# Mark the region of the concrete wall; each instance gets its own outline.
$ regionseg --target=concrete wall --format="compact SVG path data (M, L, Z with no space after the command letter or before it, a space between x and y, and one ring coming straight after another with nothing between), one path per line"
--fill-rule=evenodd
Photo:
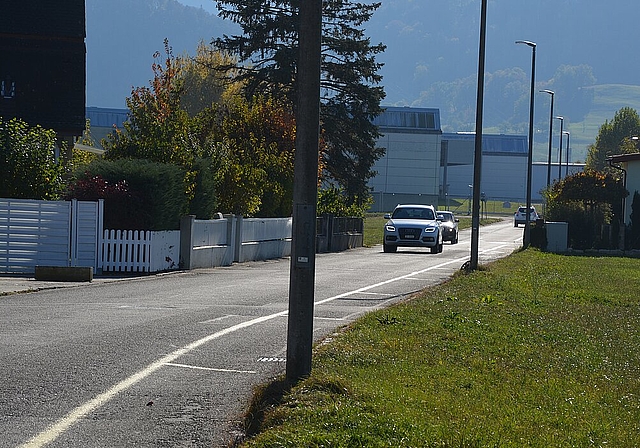
M240 262L288 257L291 252L291 218L255 219L245 219L240 216L228 215L224 218L216 220L196 220L194 216L186 216L181 220L180 239L180 266L185 269L206 268L230 265L234 262Z

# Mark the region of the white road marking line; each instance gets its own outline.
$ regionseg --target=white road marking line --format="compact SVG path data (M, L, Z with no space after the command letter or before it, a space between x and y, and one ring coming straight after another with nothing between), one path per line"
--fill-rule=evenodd
M205 321L197 322L200 324L207 324L217 322L233 317L240 317L237 315L225 315L220 317L212 319L210 319Z
M288 309L280 312L260 317L241 323L232 326L195 341L161 358L145 367L129 377L116 384L109 389L79 406L19 447L24 448L34 448L44 446L54 441L75 423L111 400L118 394L128 389L157 371L165 365L171 363L180 357L209 342L237 331L287 315ZM315 302L315 306L331 302L349 295L360 294L375 288L418 275L451 264L467 261L469 257L461 257L441 264L371 285L346 293L341 294ZM506 246L505 244L498 247L479 252L484 253Z
M273 362L286 362L286 358L280 357L262 357L257 359L257 362L266 362L264 363Z
M196 370L201 370L217 372L230 373L239 373L256 374L256 371L242 370L225 369L217 368L213 368L197 366L183 364L175 363L167 363L164 365L176 367L185 368Z
M385 293L380 293L366 292L361 293L364 295L370 295L385 296L389 296L393 294Z
M351 295L362 293L378 287L382 286L401 280L407 279L424 273L430 271L441 268L441 267L455 263L466 262L469 258L465 256L427 268L381 282L358 289L350 292L345 293L315 302L315 305L319 305L333 301ZM491 249L495 251L495 248Z
M181 356L186 354L204 344L236 331L283 316L287 315L288 310L257 318L235 325L212 334L191 343L163 357L115 385L106 391L100 394L76 408L42 432L20 446L27 448L42 447L54 441L75 423L111 400L118 394L130 388L167 364L171 363Z

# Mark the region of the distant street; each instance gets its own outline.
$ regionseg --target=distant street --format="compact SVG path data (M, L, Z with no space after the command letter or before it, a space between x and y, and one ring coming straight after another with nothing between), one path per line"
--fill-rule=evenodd
M289 259L239 264L230 267L184 272L0 297L0 446L103 447L135 446L148 447L226 447L255 386L284 371L289 278ZM442 254L430 254L428 249L399 249L398 253L385 254L379 246L317 256L314 332L317 341L370 310L388 305L449 277L469 258L470 231L462 231L457 246L446 243ZM514 228L511 220L480 229L480 264L505 256L520 246L523 230Z

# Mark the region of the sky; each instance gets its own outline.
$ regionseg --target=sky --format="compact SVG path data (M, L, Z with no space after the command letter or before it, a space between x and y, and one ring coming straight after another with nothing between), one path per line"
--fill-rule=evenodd
M178 2L183 4L187 6L197 7L197 8L201 7L205 10L213 14L217 14L217 10L216 5L213 0L177 0Z

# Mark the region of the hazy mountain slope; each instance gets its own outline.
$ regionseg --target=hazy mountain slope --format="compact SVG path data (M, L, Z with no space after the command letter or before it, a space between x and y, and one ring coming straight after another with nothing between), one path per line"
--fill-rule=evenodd
M537 79L550 79L560 65L590 65L599 83L635 84L639 81L636 74L640 68L640 61L629 53L629 43L639 41L640 33L636 18L640 10L640 4L632 0L615 0L608 2L580 2L576 0L540 0L536 1L490 1L488 6L487 27L486 69L489 73L517 66L530 73L531 51L526 47L515 45L515 40L529 40L537 42ZM433 83L464 78L477 72L478 54L480 0L382 0L382 5L368 26L368 32L374 42L382 41L388 45L388 51L380 58L386 65L383 71L389 102L395 104L409 104Z
M87 105L105 107L125 107L125 98L130 95L132 87L147 85L152 76L151 66L154 52L164 50L163 41L167 37L176 55L188 52L193 54L200 40L209 41L211 37L231 32L231 24L199 8L187 7L174 0L86 0L87 39Z

